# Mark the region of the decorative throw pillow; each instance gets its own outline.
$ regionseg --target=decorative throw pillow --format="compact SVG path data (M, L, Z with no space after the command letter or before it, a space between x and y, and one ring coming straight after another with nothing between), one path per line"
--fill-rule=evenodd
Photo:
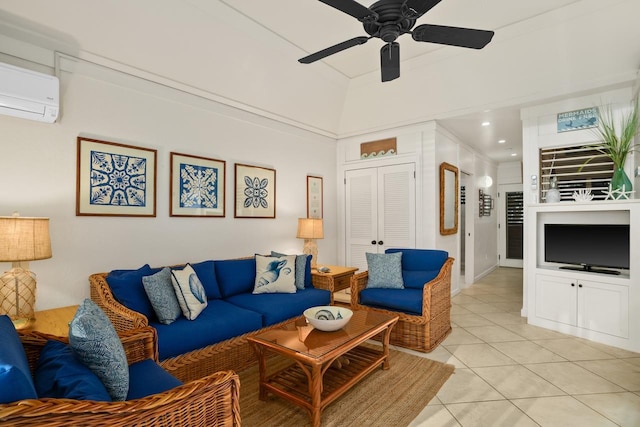
M295 278L295 255L285 256L278 258L259 255L256 255L256 273L255 284L253 294L268 293L296 293Z
M367 288L381 288L404 289L401 261L402 255L401 251L396 253L382 254L366 253L366 257L368 266L368 279Z
M171 274L171 268L165 267L159 272L150 276L146 276L142 278L144 289L160 322L164 324L170 324L182 315L182 311L180 306L172 283Z
M295 285L297 289L305 289L305 275L307 263L307 258L311 255L305 254L300 255L296 255L295 262ZM271 257L283 257L288 255L272 251L271 252Z
M172 277L172 282L178 302L184 316L191 320L195 320L198 316L207 306L207 297L204 288L195 272L189 263L182 270L174 269L171 271Z
M32 378L28 360L23 346L19 336L10 318L6 315L0 315L0 404L13 402L19 400L37 398L36 390Z
M126 399L129 387L129 370L125 350L112 324L104 312L91 300L85 299L78 309L70 324L69 331L69 343L72 349L81 362L91 370L101 380L111 397L115 401L122 401Z

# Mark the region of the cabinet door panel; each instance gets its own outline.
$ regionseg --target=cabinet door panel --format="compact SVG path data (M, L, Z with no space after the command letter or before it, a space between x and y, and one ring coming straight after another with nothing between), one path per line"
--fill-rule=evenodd
M378 194L377 187L378 173L376 168L345 171L346 185L345 193L346 201L346 265L357 267L361 270L367 270L365 252L377 252L377 246L371 243L378 240L377 232L378 222Z
M629 328L628 305L628 288L624 286L581 280L578 295L578 326L591 330L621 337L628 338Z
M577 281L549 276L538 275L536 279L535 298L535 313L537 317L546 319L575 326L577 319Z
M378 241L384 242L377 250L382 253L386 248L415 248L415 164L402 164L378 168L378 198L379 202L378 217Z

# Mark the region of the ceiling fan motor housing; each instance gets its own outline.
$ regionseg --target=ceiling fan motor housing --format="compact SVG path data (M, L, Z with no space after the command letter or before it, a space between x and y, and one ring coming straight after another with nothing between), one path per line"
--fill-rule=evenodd
M402 13L403 0L380 0L372 5L370 9L378 14L378 19L374 22L364 22L363 25L365 31L371 36L380 38L387 43L393 42L401 35L410 31L416 22L416 19L407 18Z

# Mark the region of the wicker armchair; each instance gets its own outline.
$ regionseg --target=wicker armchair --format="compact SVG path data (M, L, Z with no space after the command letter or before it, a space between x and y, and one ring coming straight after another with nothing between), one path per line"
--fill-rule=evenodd
M422 289L422 315L414 315L388 309L367 306L360 303L360 292L365 289L368 281L368 270L353 276L351 280L351 307L358 310L367 310L385 313L398 316L399 320L391 332L390 340L391 344L423 352L430 352L446 338L451 331L450 313L451 305L451 273L454 258L448 257L435 278L424 285Z
M102 402L52 398L24 400L8 404L0 404L0 426L40 426L55 427L107 425L111 427L150 426L240 426L239 395L239 378L233 371L222 371L196 381L190 382L165 392L134 400L118 402ZM157 343L155 330L150 327L128 331L120 334L130 364L149 358L157 360ZM65 338L57 337L31 332L19 333L33 373L41 350L48 338L66 342Z

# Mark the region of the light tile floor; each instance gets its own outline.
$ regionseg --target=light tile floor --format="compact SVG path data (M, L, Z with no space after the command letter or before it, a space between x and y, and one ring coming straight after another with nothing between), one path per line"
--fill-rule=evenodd
M455 365L457 369L437 395L412 423L410 427L545 426L640 426L640 354L604 345L530 325L520 315L522 304L522 269L499 268L452 299L452 318L453 330L449 337L431 353L425 354L409 351L414 354Z

